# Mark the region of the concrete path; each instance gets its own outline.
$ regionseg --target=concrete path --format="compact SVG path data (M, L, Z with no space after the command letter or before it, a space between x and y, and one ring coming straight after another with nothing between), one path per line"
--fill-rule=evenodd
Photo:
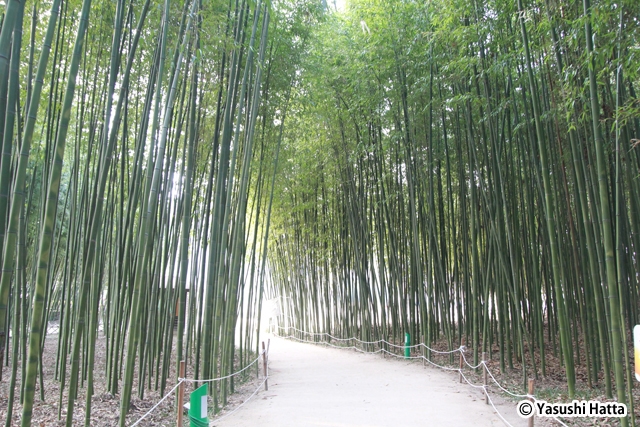
M296 427L319 426L344 427L450 426L505 426L491 406L486 405L481 391L466 384L460 384L456 373L448 373L435 368L425 367L419 362L358 353L353 350L334 349L310 344L299 343L279 338L271 338L269 391L260 390L246 405L219 421L212 420L211 426L224 427ZM526 426L527 422L516 414L516 404L491 395L501 414L515 427Z

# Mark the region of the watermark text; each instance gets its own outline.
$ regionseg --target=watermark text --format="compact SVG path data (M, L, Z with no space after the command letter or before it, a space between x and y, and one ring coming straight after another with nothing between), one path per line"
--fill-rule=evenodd
M534 415L541 417L615 417L619 418L628 416L627 408L625 404L614 402L603 402L592 400L588 401L584 400L574 400L570 403L551 403L541 400L537 400L533 402L528 400L523 400L517 403L517 413L523 418L529 418Z

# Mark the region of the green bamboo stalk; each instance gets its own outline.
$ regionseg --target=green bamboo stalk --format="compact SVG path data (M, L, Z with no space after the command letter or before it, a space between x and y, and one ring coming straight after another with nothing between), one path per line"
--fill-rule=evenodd
M593 38L591 23L591 6L589 0L583 0L583 5L585 20L585 27L586 49L588 56L588 69L591 113L597 166L598 186L600 201L601 223L604 241L606 275L608 288L609 304L609 321L611 333L611 343L613 350L613 365L618 403L626 404L626 392L624 384L624 368L622 358L622 334L624 334L620 320L620 306L618 284L619 279L616 274L615 245L610 215L609 187L607 176L607 162L599 122L600 109L595 72L595 64ZM622 418L620 424L624 427L628 426L628 418Z
M15 251L20 211L24 202L24 189L26 172L40 98L44 76L47 67L52 40L59 11L60 0L54 0L47 29L45 35L31 100L29 104L29 110L24 127L19 159L16 171L12 202L9 211L7 233L4 244L4 251L2 259L2 269L0 285L0 339L5 340L5 328L7 304L15 260ZM0 347L4 347L4 341Z
M13 38L8 86L8 97L2 144L2 161L0 167L0 241L5 242L7 212L9 204L9 188L11 179L10 172L13 148L14 129L19 91L19 72L20 56L22 41L22 31L24 11L24 2L21 2L17 12L15 24L13 31L14 36ZM0 358L0 366L2 365Z
M545 201L545 213L550 246L552 267L557 314L560 325L559 331L565 365L569 398L573 398L575 391L575 373L572 348L568 334L570 333L566 311L564 288L561 276L554 213L554 198L549 177L549 166L547 149L541 122L539 101L536 95L536 89L535 78L533 74L532 63L529 47L522 0L518 0L518 8L520 15L520 26L527 64L527 71L530 91L532 95L536 136L539 149L541 172L543 180Z
M158 189L162 173L162 162L176 95L180 71L186 46L189 39L193 20L199 2L194 1L191 6L187 20L186 28L167 100L161 136L159 142L157 158L150 191L148 196L147 213L142 219L141 229L143 233L140 237L137 269L131 304L129 324L129 338L127 346L127 358L125 368L125 376L121 400L119 426L124 427L127 412L128 412L133 381L133 373L139 338L139 324L141 305L141 288L145 278L148 259L150 255L149 244L150 240L149 235L151 224L151 218L155 218Z

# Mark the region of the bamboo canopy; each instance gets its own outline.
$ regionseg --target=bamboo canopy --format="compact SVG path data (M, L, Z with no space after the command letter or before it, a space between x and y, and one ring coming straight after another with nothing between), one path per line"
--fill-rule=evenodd
M56 415L68 425L94 425L92 409L97 386L120 399L119 426L126 425L132 401L152 391L164 395L177 380L180 359L195 379L224 377L248 365L256 357L272 306L277 325L371 341L382 338L400 342L408 332L414 341L456 349L464 343L477 363L484 352L506 372L518 369L524 393L529 378L547 377L551 366L559 365L569 399L590 386L634 410L630 331L640 318L640 174L640 67L640 2L588 0L570 3L548 1L357 0L335 1L285 0L49 0L42 2L6 0L0 26L0 367L0 384L8 397L6 425L31 426L49 380L59 383ZM238 384L232 377L210 387L214 413L222 409ZM44 348L55 348L54 379L44 378ZM105 342L104 365L96 363L97 343Z

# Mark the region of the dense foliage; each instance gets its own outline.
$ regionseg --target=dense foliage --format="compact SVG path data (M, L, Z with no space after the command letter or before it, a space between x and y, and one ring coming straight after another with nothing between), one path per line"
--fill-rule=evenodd
M273 295L281 298L281 325L371 339L389 336L401 338L405 331L427 344L444 338L452 349L464 343L477 354L495 349L502 370L522 361L523 377L545 375L548 354L562 358L570 397L575 393L576 365L584 367L589 386L603 381L606 394L626 403L632 382L627 339L639 316L640 180L640 104L638 100L640 35L638 2L476 1L398 1L352 0L342 14L326 15L312 34L302 64L285 133L283 170L270 255Z
M640 104L636 92L640 83L640 4L636 1L558 2L550 0L426 1L352 0L338 12L334 2L238 0L219 1L97 0L6 1L0 34L0 241L0 363L10 375L0 379L10 395L6 425L17 419L30 426L37 381L43 398L42 353L46 339L57 340L56 379L60 382L59 417L66 405L66 424L90 424L95 369L105 369L108 391L121 399L120 425L124 425L132 394L155 388L165 393L174 361L186 359L195 378L221 377L247 364L257 352L263 299L279 298L281 325L364 338L401 337L406 331L422 342L445 341L451 349L463 343L475 352L493 352L503 370L521 365L523 377L546 375L550 355L563 361L569 396L575 393L576 372L584 372L588 385L602 384L606 394L632 406L629 332L639 319L640 175ZM216 408L225 404L235 382L228 380L211 389ZM106 367L94 367L96 339L106 338ZM13 414L13 404L20 401L21 414ZM54 325L58 335L45 334Z
M107 383L100 388L121 398L120 426L125 424L133 392L142 397L147 388L167 392L172 363L186 358L190 378L222 377L245 366L258 350L259 312L262 300L269 218L267 214L280 127L272 125L274 113L284 105L301 46L293 40L305 33L305 24L320 10L303 2L274 5L263 1L156 1L51 0L29 3L7 0L0 38L0 133L3 137L0 176L0 238L3 242L0 294L0 365L10 367L2 385L9 392L6 426L19 419L23 426L31 426L37 379L42 400L44 395L42 356L45 340L57 340L56 378L60 383L58 418L66 411L66 425L79 424L84 413L84 425L91 425L95 369L104 369ZM235 384L230 378L211 388L216 410L225 403ZM95 367L97 336L106 336L106 366ZM14 403L21 402L21 414L13 414ZM76 397L86 396L77 412ZM51 328L60 333L46 335Z

